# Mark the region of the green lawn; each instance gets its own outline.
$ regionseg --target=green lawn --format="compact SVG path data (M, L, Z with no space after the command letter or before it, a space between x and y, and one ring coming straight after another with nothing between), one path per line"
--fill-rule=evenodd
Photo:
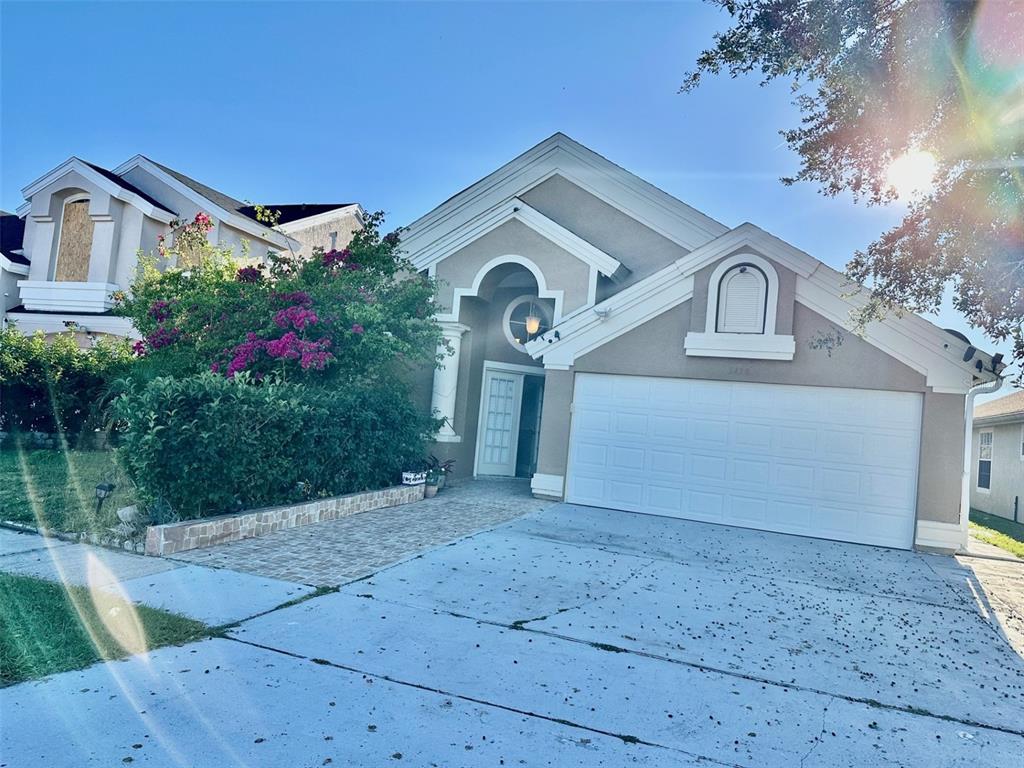
M1016 523L1011 520L972 509L970 513L970 529L973 535L979 539L1009 552L1020 558L1024 558L1024 524Z
M100 532L115 524L115 513L118 508L134 503L134 486L117 464L113 451L10 450L0 451L0 519L19 522L60 531ZM108 481L116 485L115 493L104 501L100 520L96 516L95 486Z
M180 644L210 635L210 629L200 622L147 607L128 604L116 597L97 592L95 599L88 589L22 576L0 573L0 686L87 666L101 659L113 659L170 644Z

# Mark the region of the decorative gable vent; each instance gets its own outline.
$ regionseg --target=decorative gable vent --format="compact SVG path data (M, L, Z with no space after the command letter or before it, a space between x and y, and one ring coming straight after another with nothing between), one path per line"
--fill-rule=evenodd
M742 264L732 268L724 275L719 283L718 312L716 326L716 331L720 333L745 333L760 334L765 332L765 318L767 291L767 280L763 272L751 264Z

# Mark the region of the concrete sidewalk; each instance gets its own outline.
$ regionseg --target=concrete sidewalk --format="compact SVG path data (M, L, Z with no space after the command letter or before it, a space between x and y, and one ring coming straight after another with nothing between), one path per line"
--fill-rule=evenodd
M192 618L213 626L231 623L260 614L313 591L313 587L231 571L184 564L164 559L144 556L8 530L0 528L0 572L31 576L117 594L131 601Z

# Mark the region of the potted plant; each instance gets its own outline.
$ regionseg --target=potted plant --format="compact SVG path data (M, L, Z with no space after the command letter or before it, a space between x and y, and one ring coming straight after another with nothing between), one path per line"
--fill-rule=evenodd
M438 479L437 490L443 490L446 484L447 475L453 471L455 460L449 459L442 461L432 454L426 462L427 471L436 473Z
M433 498L437 493L440 473L435 470L428 470L426 476L424 491L425 498Z

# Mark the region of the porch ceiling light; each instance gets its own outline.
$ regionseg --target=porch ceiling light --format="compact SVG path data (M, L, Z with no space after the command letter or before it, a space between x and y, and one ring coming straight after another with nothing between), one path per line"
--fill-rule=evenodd
M541 318L532 313L525 318L525 325L528 335L533 336L540 330Z

